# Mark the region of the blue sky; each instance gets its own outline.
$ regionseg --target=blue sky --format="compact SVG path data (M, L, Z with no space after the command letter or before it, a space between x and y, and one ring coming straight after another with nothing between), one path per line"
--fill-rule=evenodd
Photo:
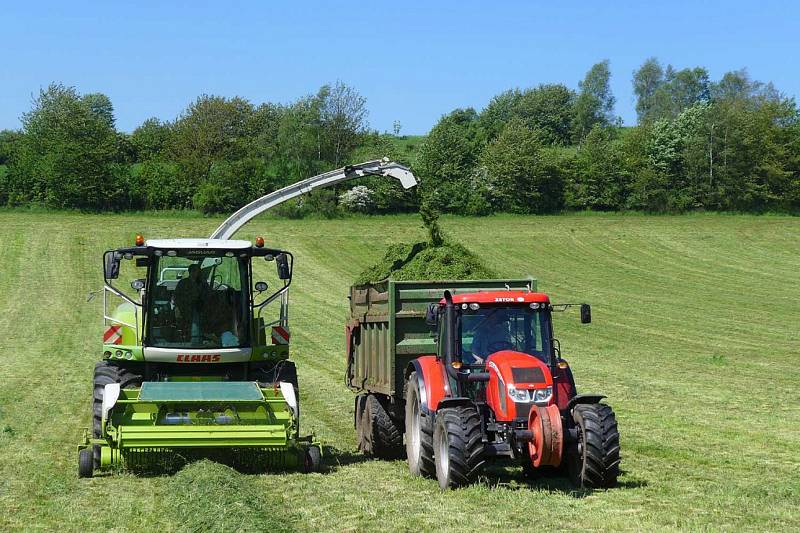
M255 102L270 101L287 103L337 78L358 89L368 100L371 127L390 131L394 120L401 121L403 134L424 133L445 113L457 107L483 107L494 94L513 87L526 87L547 82L562 82L574 88L592 64L606 58L611 61L612 88L617 100L616 111L628 125L636 122L630 79L633 71L650 55L677 67L706 66L715 80L728 70L747 67L753 78L772 82L790 97L800 94L800 2L722 2L417 2L413 0L360 2L88 2L41 1L37 2L8 1L0 7L0 129L20 127L19 116L30 107L32 94L53 81L75 86L81 92L102 92L110 96L115 107L118 127L129 132L149 116L172 120L199 94L240 95Z

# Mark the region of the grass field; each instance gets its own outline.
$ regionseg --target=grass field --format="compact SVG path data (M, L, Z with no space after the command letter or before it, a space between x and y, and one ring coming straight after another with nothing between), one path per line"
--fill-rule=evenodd
M260 220L247 227L243 237L263 234L268 242L294 250L297 256L291 313L294 358L298 363L307 431L313 428L328 446L326 474L244 475L210 462L192 464L173 476L137 477L126 474L77 480L75 444L90 421L91 375L100 350L100 299L86 303L87 292L101 288L100 253L110 247L130 244L137 230L149 237L207 235L220 220L196 218L0 212L0 529L117 530L364 530L741 529L800 530L800 253L800 218L703 215L674 217L600 216L445 218L442 225L505 277L535 275L554 301L591 301L595 323L581 327L576 313L557 315L555 328L582 392L605 392L617 413L622 436L623 472L618 489L576 493L562 480L545 479L528 485L516 469L493 470L476 486L441 494L434 481L410 477L404 462L365 461L355 451L351 394L343 385L343 329L348 281L380 256L387 243L418 240L424 235L416 216L333 220Z

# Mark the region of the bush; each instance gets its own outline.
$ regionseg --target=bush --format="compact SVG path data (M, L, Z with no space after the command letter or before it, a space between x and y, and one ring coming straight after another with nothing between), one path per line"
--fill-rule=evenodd
M369 213L374 206L374 191L363 185L358 185L339 195L339 204L347 210L352 212Z
M134 186L141 196L145 207L151 209L183 209L191 206L193 188L191 183L181 171L180 167L175 163L155 160L151 160L138 165L134 165L131 173Z

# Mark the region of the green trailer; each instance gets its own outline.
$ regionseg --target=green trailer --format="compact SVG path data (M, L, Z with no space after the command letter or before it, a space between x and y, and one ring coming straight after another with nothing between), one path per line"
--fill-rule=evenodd
M387 280L376 284L356 285L350 288L350 313L346 328L347 363L345 380L348 387L355 392L354 423L359 449L366 454L384 458L397 458L403 454L404 403L403 392L411 361L421 356L437 353L437 347L432 331L425 318L429 305L441 301L445 289L455 294L503 290L536 291L536 279L509 279L450 281L399 281Z

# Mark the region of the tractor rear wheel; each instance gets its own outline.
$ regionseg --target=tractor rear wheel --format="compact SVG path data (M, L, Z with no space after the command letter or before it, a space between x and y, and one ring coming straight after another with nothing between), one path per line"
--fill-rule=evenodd
M620 454L619 433L615 416L611 407L604 404L579 404L573 410L572 414L577 432L577 440L568 457L570 476L575 485L582 488L608 488L616 485L619 472Z
M412 372L406 383L405 424L406 446L406 452L409 468L412 475L417 476L434 477L436 472L434 460L433 441L433 428L432 417L423 415L421 408L421 395L416 372Z
M434 428L434 448L436 475L439 485L442 490L464 486L474 481L484 463L484 446L482 441L481 418L475 406L458 406L442 409L437 412Z
M142 376L133 372L118 364L107 361L99 361L95 365L93 384L93 438L100 438L102 435L102 404L106 384L119 383L121 389L135 388L140 387L142 382ZM100 468L100 447L96 445L93 448L93 452L94 468Z
M359 449L366 455L384 459L398 459L402 454L402 434L376 395L370 394L366 399L363 409L361 421Z

